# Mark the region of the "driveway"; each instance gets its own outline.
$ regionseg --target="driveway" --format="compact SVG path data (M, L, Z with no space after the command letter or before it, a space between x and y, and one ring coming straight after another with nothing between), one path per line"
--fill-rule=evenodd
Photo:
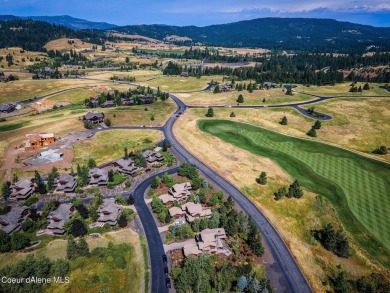
M164 250L166 253L173 250L181 249L187 244L196 244L196 243L195 239L189 239L183 242L175 242L168 245L164 244Z

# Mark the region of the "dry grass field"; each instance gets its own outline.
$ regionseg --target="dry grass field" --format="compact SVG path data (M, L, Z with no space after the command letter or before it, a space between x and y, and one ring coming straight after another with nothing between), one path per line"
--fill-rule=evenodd
M216 105L222 106L223 105L237 105L237 99L240 94L242 94L244 98L244 103L241 105L262 105L262 106L279 104L312 100L313 97L306 95L296 93L292 96L286 95L279 87L278 89L262 90L257 90L250 93L247 91L239 91L233 90L229 92L226 92L215 94L211 91L200 92L192 93L185 93L177 94L177 96L183 100L186 104L191 105L201 106ZM265 99L265 102L262 100Z
M222 76L203 76L200 78L191 77L169 76L163 76L151 81L145 82L144 85L148 85L155 88L160 87L160 90L164 91L173 92L183 92L201 90L207 87L209 82L212 80L222 82Z
M90 78L94 78L104 80L109 80L113 75L128 77L126 76L134 77L136 78L136 82L140 82L152 78L162 76L162 72L159 70L133 70L128 72L120 71L107 71L89 72L87 77Z
M0 63L0 72L4 69L21 69L25 68L29 65L31 65L38 61L42 61L48 59L47 55L46 53L29 51L23 51L22 48L18 47L12 47L8 48L1 48L0 50L0 54L3 58L3 59ZM11 54L13 57L13 63L15 63L11 66L8 66L8 63L5 58L7 54ZM16 75L20 76L20 74Z
M120 285L126 288L128 292L144 292L144 280L145 270L142 250L139 235L130 229L123 229L118 231L110 232L103 234L101 238L87 238L87 242L89 246L90 251L97 247L107 247L110 241L114 244L129 244L132 248L131 258L126 259L128 266L125 270L109 270L107 264L90 259L77 259L69 275L71 282L68 284L53 284L44 291L46 292L78 292L83 287L83 292L95 292L96 288L85 288L84 284L89 281L94 274L101 274L103 271L105 277L112 280L109 285L113 289L116 285ZM22 252L0 254L0 268L17 262L25 259L30 254L34 254L40 256L45 256L52 260L62 259L66 257L66 252L67 240L61 239L50 241L44 248L28 253L20 253Z
M80 39L66 38L63 38L59 39L53 40L45 44L44 49L45 47L48 51L50 50L57 51L55 50L62 51L70 51L70 49L78 51L85 49L92 49L92 48L94 44L86 42L81 41ZM68 40L72 40L73 42L72 44L68 44ZM100 50L102 46L98 46L98 50Z
M385 84L369 84L371 89L360 92L355 93L349 92L351 85L350 81L345 83L337 84L333 86L314 86L306 87L300 84L294 91L309 93L322 96L354 96L358 97L368 95L381 95L390 96L390 92L379 88L379 86L383 86ZM357 87L361 86L363 89L364 83L359 81L356 85Z
M292 179L276 164L270 160L247 152L206 133L201 132L196 125L197 120L205 117L199 110L190 110L185 113L174 126L174 134L184 146L214 170L223 176L239 188L258 206L280 233L300 265L315 292L325 292L327 288L322 285L324 275L330 273L330 269L339 264L351 274L357 276L375 271L384 271L384 269L365 256L357 247L353 246L354 256L348 259L340 259L324 249L307 233L311 229L320 227L324 224L330 222L337 226L340 226L334 210L326 200L312 193L306 192L304 198L300 200L290 199L282 199L276 204L273 198L273 194L279 187L291 184ZM266 186L260 186L254 182L261 172L266 170L269 180ZM286 113L279 112L275 117L275 113L260 114L259 120L264 120L267 125L269 120ZM294 133L300 130L294 129L290 132ZM215 117L219 118L220 113L216 111L217 115ZM294 118L294 113L288 113ZM225 114L229 110L223 109ZM241 116L238 112L237 119Z
M81 165L88 161L88 159L93 158L96 162L99 165L118 159L123 156L125 147L127 147L129 152L141 150L148 147L154 147L157 142L163 139L163 134L161 131L153 130L113 130L97 133L92 139L76 143L74 146L74 159L73 164L74 170L78 163Z
M55 92L59 90L67 89L75 87L87 86L91 85L104 84L108 84L105 82L77 79L54 79L36 80L28 79L26 80L22 80L5 83L0 83L0 103L11 102L15 102Z

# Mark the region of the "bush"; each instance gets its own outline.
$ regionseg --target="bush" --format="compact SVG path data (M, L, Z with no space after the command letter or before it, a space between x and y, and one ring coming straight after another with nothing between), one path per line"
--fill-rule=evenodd
M385 146L383 145L373 151L374 154L385 155L388 153L388 148Z

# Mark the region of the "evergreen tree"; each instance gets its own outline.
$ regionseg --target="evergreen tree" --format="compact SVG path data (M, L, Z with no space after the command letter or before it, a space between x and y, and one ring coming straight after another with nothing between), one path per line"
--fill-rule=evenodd
M162 144L162 150L163 152L167 152L167 151L169 147L168 143L165 139Z
M287 125L288 124L288 120L286 116L283 116L280 122L281 125Z
M108 172L108 180L109 182L113 182L114 180L114 172L111 168Z
M124 158L125 160L129 159L129 156L127 147L125 147L124 150Z
M7 181L2 184L2 195L4 199L8 199L8 198L11 194L11 190L10 185L11 187L11 182Z
M67 251L66 249L67 255L67 259L73 259L77 258L78 254L77 253L77 244L74 238L73 237L69 237L68 239L67 246Z
M74 237L83 236L87 234L87 229L83 221L79 220L80 219L75 219L71 224L71 233Z
M214 115L214 113L213 108L209 107L211 108L208 108L208 110L206 114L206 117L213 117Z
M289 86L286 88L286 95L293 95L292 88L293 87Z
M236 117L236 116L234 112L231 112L230 117Z
M221 93L221 91L219 85L216 85L214 88L213 94L214 92L214 94Z
M316 131L314 127L312 127L307 133L308 136L312 137L316 137L317 135Z
M46 187L42 178L38 172L38 171L35 170L35 174L34 179L35 177L35 183L37 191L41 194L45 194L47 192Z
M237 99L237 103L244 103L244 98L242 94L240 94Z
M88 161L88 168L91 169L95 168L97 166L96 163L96 162L93 158L89 158Z
M77 246L77 252L78 256L82 256L86 257L90 256L89 247L87 242L86 241L85 237L80 237Z
M258 184L265 185L267 182L267 176L265 172L263 172L265 171L261 172L260 176L256 179L256 181Z
M387 147L383 145L384 146L381 146L373 151L374 154L385 155L388 153L388 149Z
M277 192L274 193L274 199L276 200L280 200L282 197L287 196L287 191L286 187L282 187L280 188L279 188Z
M127 226L128 225L128 221L125 215L123 214L121 214L118 220L118 223L119 227L123 228Z
M162 182L160 177L159 176L155 176L153 179L153 180L151 184L151 188L155 189L159 187L161 183Z
M289 198L293 197L297 198L301 198L303 195L303 191L300 186L298 180L295 180L290 186L287 193L287 197Z
M321 121L317 120L313 126L313 128L318 130L319 129L321 128Z
M13 173L12 182L12 183L16 183L19 179L16 173Z
M369 90L370 88L369 84L367 83L365 83L363 87L363 90Z

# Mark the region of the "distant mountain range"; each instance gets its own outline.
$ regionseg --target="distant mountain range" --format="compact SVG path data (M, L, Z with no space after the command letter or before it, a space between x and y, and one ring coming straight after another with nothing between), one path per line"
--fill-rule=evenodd
M93 29L95 35L103 39L105 30L111 30L131 34L136 34L161 40L165 40L169 36L179 36L170 38L173 42L190 44L198 42L208 45L231 47L256 47L279 50L290 50L312 52L361 52L369 48L377 50L390 50L390 27L383 28L338 21L330 19L296 18L262 18L225 24L201 27L193 26L174 26L157 24L153 25L140 25L118 26L102 22L93 22L68 16L44 16L22 17L11 15L2 15L0 21L24 21L29 18L38 21L45 21L53 24L65 26L77 31ZM53 37L48 35L45 39Z
M344 22L328 19L292 18L260 18L251 20L218 25L204 26L206 27L188 26L134 25L118 27L115 28L116 31L132 34L137 34L157 39L162 40L167 36L174 35L191 38L193 42L200 42L206 44L233 47L259 47L271 49L286 49L310 51L346 51L363 50L371 46L377 46L386 49L390 49L390 28L382 28Z
M40 21L45 21L52 24L61 25L68 27L75 30L86 29L95 29L102 30L111 29L116 27L116 25L103 22L95 22L82 19L74 18L70 16L66 15L58 16L31 16L23 17L11 15L0 15L0 20L5 20L26 19L30 19Z

